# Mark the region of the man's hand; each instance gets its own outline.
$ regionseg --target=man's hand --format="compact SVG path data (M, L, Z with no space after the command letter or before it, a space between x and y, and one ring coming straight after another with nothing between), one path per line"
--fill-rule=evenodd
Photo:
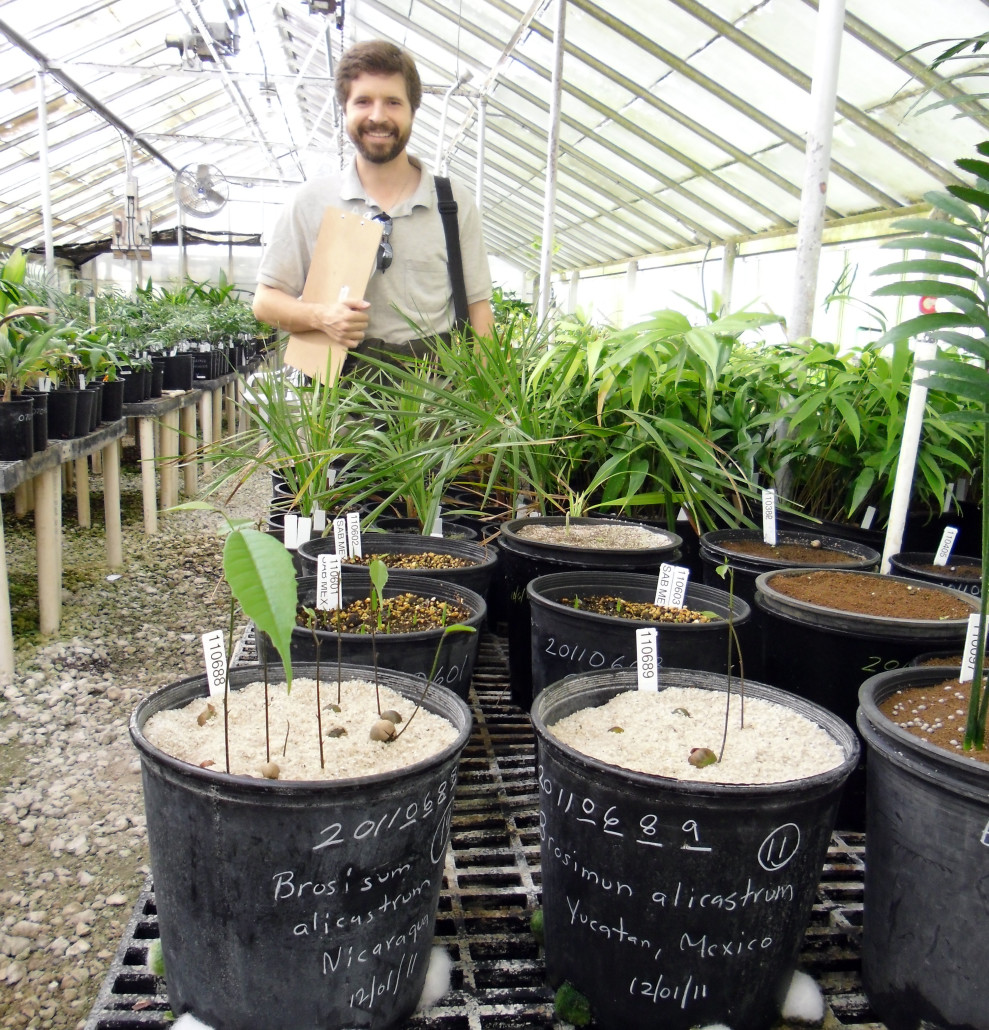
M368 313L369 303L363 300L348 300L332 304L312 305L313 327L323 332L335 343L353 349L363 340L369 321Z
M356 347L363 339L369 323L368 311L370 304L362 299L345 299L332 304L317 304L293 297L278 289L258 284L252 309L257 318L289 333L298 333L315 330L325 333L334 343L351 348Z

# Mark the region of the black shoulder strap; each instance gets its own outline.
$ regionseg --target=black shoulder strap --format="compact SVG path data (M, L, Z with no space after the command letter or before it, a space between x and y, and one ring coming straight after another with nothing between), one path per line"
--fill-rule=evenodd
M443 224L447 247L449 271L452 287L457 328L462 331L469 326L469 317L459 233L458 207L453 195L450 179L439 176L434 176L435 185L438 199L438 207Z

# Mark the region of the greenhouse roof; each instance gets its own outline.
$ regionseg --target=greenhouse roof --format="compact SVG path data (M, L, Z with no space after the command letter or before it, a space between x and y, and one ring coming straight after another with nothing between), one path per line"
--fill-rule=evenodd
M212 0L0 0L0 245L38 248L45 242L44 183L49 183L51 236L60 254L79 252L110 234L113 211L125 204L128 169L155 230L175 229L179 172L213 196L203 177L211 165L223 173L217 187L232 199L278 200L278 191L338 162L348 148L331 90L334 61L351 41L375 37L393 39L416 57L427 93L415 122L412 150L471 185L477 180L479 140L483 142L483 207L490 252L531 270L537 269L544 222L558 5L552 0ZM800 215L815 44L821 34L815 0L567 0L565 11L553 230L555 271L596 267L736 240L792 233ZM979 79L951 83L927 68L940 46L913 49L938 38L976 36L987 28L985 0L938 0L934 19L930 0L846 0L826 214L829 223L889 216L955 179L953 162L989 136L989 110L977 99L963 108L929 107L934 100L958 96ZM246 238L258 224L233 225ZM202 226L196 215L183 214L182 222Z

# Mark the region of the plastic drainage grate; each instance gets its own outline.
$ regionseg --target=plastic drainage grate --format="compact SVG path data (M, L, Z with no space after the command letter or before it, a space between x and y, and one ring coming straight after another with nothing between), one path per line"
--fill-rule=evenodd
M529 918L540 903L540 870L534 738L527 715L510 703L505 639L485 633L473 682L474 731L461 760L451 836L436 926L436 945L444 947L453 959L451 989L437 1005L407 1021L406 1030L561 1030L569 1025L556 1020L539 949L529 930ZM861 989L859 947L861 933L865 835L835 831L799 962L821 987L830 1011L826 1026L877 1028L877 1022ZM149 942L158 936L153 886L149 881L142 892L84 1030L167 1030L171 1022L165 982L147 968ZM235 662L248 665L256 656L250 631L235 652Z

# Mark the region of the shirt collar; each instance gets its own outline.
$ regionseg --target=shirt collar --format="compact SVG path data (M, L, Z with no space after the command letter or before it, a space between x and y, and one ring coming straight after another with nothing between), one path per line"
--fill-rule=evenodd
M356 157L352 156L349 164L344 167L341 174L341 199L354 201L366 208L377 209L377 205L369 199L357 171ZM436 206L436 195L432 174L425 169L420 159L409 153L410 160L421 172L419 185L413 195L401 204L401 209L420 206L431 208Z

